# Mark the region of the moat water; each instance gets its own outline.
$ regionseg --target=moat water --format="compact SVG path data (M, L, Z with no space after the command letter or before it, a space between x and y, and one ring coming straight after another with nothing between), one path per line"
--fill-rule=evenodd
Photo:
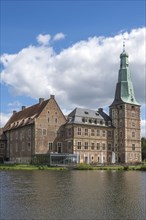
M136 171L0 171L0 219L3 220L9 219L10 220L82 220L114 220L112 219L119 220L121 219L126 220L136 220L140 219L142 220L146 219L146 172Z

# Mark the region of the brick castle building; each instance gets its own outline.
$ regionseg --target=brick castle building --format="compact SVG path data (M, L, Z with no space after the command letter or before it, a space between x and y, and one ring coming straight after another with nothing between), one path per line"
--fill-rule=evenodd
M53 162L53 158L62 158L63 164L69 154L71 156L67 159L80 163L114 163L118 162L127 163L132 163L141 162L140 120L140 106L135 97L129 69L128 56L124 49L120 56L120 67L114 100L109 109L109 116L104 112L102 108L95 110L76 108L66 117L65 117L57 103L54 95L50 95L50 99L46 100L40 98L38 104L28 107L23 106L20 112L13 111L13 114L4 127L1 132L0 141L0 156L1 160L9 160L18 163L28 163L35 162L39 157L39 161L50 158Z

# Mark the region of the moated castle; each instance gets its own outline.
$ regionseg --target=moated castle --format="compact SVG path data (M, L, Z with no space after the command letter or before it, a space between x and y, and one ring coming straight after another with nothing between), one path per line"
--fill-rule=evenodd
M12 116L1 131L0 142L0 156L1 160L7 160L18 163L24 163L39 162L50 159L51 163L68 163L69 161L77 163L110 163L136 163L141 162L140 120L140 106L135 98L134 91L129 68L128 55L123 48L123 51L120 56L120 66L116 88L114 101L109 107L109 116L104 112L102 108L95 110L76 108L66 117L62 112L53 95L47 100L40 98L38 104L28 107L22 106L22 110L18 112L14 111Z

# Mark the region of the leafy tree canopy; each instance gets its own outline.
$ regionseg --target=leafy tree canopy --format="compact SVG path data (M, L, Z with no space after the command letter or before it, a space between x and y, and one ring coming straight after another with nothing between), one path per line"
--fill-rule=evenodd
M146 138L142 137L141 140L142 154L142 160L146 160Z

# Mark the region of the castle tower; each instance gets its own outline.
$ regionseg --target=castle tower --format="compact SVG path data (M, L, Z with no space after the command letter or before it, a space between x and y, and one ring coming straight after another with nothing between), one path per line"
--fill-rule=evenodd
M128 55L125 51L125 45L123 45L123 51L120 56L120 68L118 77L118 81L116 86L115 97L113 102L110 107L110 116L112 119L113 125L115 126L114 137L114 145L113 149L116 155L116 160L117 162L128 163L132 163L141 162L141 151L140 128L140 106L135 97L133 86L131 79L130 71L129 66L128 59Z

